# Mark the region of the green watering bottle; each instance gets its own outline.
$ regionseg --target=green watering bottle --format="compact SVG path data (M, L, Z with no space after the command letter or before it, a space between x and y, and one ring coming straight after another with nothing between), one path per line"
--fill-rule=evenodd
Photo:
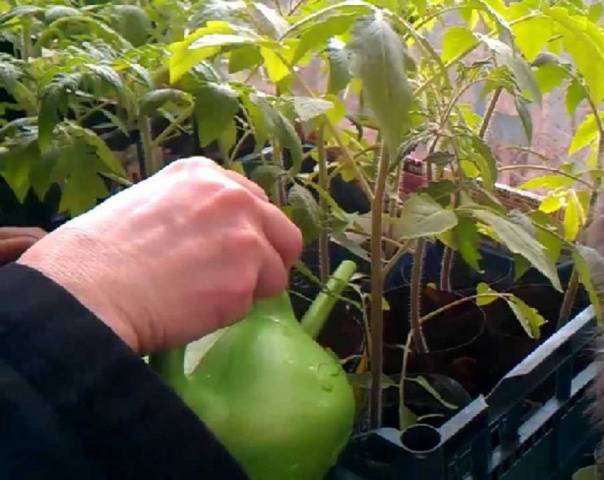
M336 301L334 294L341 292L356 269L354 262L344 261L327 284L331 295L321 292L300 323L295 317L288 294L258 302L242 321L203 339L205 353L190 375L184 375L184 352L170 352L151 360L152 364L200 418L215 434L253 480L311 480L323 478L347 442L352 430L355 408L352 390L338 360L314 341Z

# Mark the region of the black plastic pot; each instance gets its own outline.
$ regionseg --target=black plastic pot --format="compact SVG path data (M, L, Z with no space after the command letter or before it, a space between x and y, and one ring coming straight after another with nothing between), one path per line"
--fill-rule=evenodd
M593 461L594 448L601 435L596 430L588 409L592 401L589 391L597 374L597 364L586 353L591 351L596 323L593 310L590 306L554 334L507 374L488 395L478 397L447 422L438 428L428 425L416 425L402 432L391 428L385 428L355 437L328 478L332 480L385 479L428 480L518 480L537 479L542 480L569 479L577 469ZM544 387L549 394L542 400Z

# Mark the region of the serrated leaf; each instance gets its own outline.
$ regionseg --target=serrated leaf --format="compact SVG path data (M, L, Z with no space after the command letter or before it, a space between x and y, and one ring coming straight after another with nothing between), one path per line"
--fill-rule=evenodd
M201 145L204 147L220 137L232 123L232 121L239 109L238 93L227 84L207 83L196 92L194 113L197 123L197 131Z
M458 216L458 223L453 230L453 236L457 249L466 263L476 271L480 270L479 260L481 259L479 248L480 236L477 229L475 221L465 216Z
M535 77L540 90L544 94L548 93L561 86L564 81L568 78L568 71L559 65L548 63L538 67L535 72Z
M310 191L298 184L294 184L288 193L288 204L291 208L291 220L299 227L302 232L304 240L304 244L307 245L315 240L318 236L321 230L320 213L320 209L318 203L312 195Z
M565 48L572 58L578 70L582 75L588 87L594 103L599 104L604 98L604 34L599 25L592 22L586 17L579 15L573 15L568 9L561 7L548 8L546 13L557 22L559 31L563 36L562 40Z
M278 180L287 173L279 166L272 164L263 164L265 165L260 165L253 170L251 177L252 180L263 188L267 194L271 193L274 186Z
M532 178L520 185L518 188L523 189L539 189L543 188L548 189L567 188L575 184L576 180L567 176L553 174L551 175L545 175Z
M566 92L565 101L566 108L569 116L573 117L579 104L586 98L584 88L574 79L569 85Z
M230 52L229 59L229 73L234 73L253 68L261 64L263 59L258 47L254 45L247 45L233 50Z
M550 194L543 199L540 204L539 210L545 213L552 213L557 211L561 209L563 205L561 196L558 194Z
M496 39L487 36L481 35L480 38L485 45L494 52L497 59L500 64L505 66L512 72L517 83L521 90L527 92L534 101L541 103L542 97L534 75L529 64L508 45Z
M39 154L33 141L28 144L20 147L9 149L0 149L0 176L2 176L11 189L19 202L23 202L31 186L30 179L30 174L33 156Z
M475 135L472 139L472 145L473 149L470 155L469 160L473 162L482 178L484 186L488 189L492 189L494 187L497 177L497 169L496 160L489 146L480 138Z
M585 212L576 194L573 190L569 190L565 199L567 199L563 222L564 230L564 237L570 241L574 241L577 237L579 231L585 220Z
M331 40L328 45L327 52L329 67L328 87L327 90L329 93L336 94L345 88L349 83L351 79L349 56L340 41Z
M191 102L191 98L189 94L180 90L169 88L160 89L154 90L143 95L139 102L140 115L152 115L161 107L167 103L171 102L174 103L184 103L186 104Z
M453 26L444 33L443 40L443 46L441 56L443 62L446 63L464 52L476 44L477 38L471 30L467 28L459 26Z
M407 79L404 62L405 52L401 39L379 11L374 16L358 21L353 31L353 38L349 46L353 54L355 74L362 80L365 98L373 113L389 148L394 152L401 142L404 132L408 127L410 106L412 99L411 89Z
M112 173L122 176L127 175L122 165L109 148L103 139L90 129L83 128L73 123L69 123L66 128L69 134L93 148L94 151L98 157Z
M267 75L272 82L276 84L280 82L290 75L290 69L276 53L271 49L263 47L259 49L264 61L263 65L266 70Z
M357 14L348 14L349 15L328 16L315 23L304 31L301 36L293 58L293 64L301 60L308 52L322 50L327 46L328 40L337 35L343 34L351 28L357 18Z
M426 194L412 194L404 203L401 209L401 215L397 223L396 230L399 238L406 239L412 239L439 234L451 229L457 225L458 219L453 211L444 209L442 206Z
M541 15L530 18L525 21L517 23L511 27L514 34L515 43L528 61L532 62L543 49L551 38L554 32L554 26L551 19Z
M569 154L572 154L586 147L599 137L599 133L595 117L593 114L589 114L578 127L569 147Z
M585 287L597 317L601 321L603 318L604 292L604 258L593 248L582 245L577 245L576 250L572 253L574 265L577 270L581 284Z
M335 16L350 15L354 14L359 15L371 12L372 8L371 4L360 0L345 0L345 1L330 5L324 8L313 11L310 15L307 15L290 27L290 29L285 33L284 37L292 36L297 33L325 21L325 19Z
M472 215L480 221L491 227L507 248L514 253L524 256L529 262L549 279L552 284L557 290L561 291L561 284L556 270L553 264L549 259L542 245L524 229L519 225L511 221L504 217L487 210L481 209L476 209L472 211Z
M109 193L103 181L98 174L103 167L98 158L86 144L74 143L64 147L61 151L54 173L62 183L62 191L59 211L68 213L72 216L78 215L95 206L98 199L105 198Z
M477 295L481 296L476 299L476 304L479 306L485 306L497 300L501 296L490 287L488 284L482 282L477 285L476 289Z
M524 257L518 254L514 254L514 272L513 281L516 282L530 269L531 265L529 261Z
M553 218L549 215L541 211L535 211L530 214L531 218L536 225L540 225L544 228L536 228L536 238L544 247L548 257L552 263L557 263L560 257L562 246L562 242L561 237L562 233L562 226L554 222Z
M522 327L530 338L539 339L541 334L541 326L547 322L538 311L527 304L522 300L515 296L510 297L506 297L506 301Z
M305 97L296 96L292 98L293 103L296 113L302 122L306 122L310 120L325 114L334 107L333 103L329 101L317 98Z
M151 20L144 9L136 5L113 5L112 10L113 28L134 46L137 47L145 44L149 38L152 28Z
M277 40L286 32L289 26L288 22L284 19L278 11L259 2L247 2L248 11L257 27L259 31L263 34Z

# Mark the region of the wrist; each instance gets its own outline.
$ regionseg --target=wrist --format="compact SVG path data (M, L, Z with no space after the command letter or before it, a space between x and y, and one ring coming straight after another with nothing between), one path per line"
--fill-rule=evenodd
M111 267L102 263L103 251L98 244L84 234L70 231L67 235L52 235L43 239L22 255L16 262L37 270L63 288L104 323L125 343L134 351L140 352L140 342L135 330L127 320L127 316L114 299L107 293L111 290L112 278L117 274L111 271Z

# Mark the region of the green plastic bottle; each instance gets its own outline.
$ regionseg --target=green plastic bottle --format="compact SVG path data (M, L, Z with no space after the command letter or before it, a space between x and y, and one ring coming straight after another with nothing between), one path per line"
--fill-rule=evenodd
M182 354L170 354L154 364L157 369L220 440L253 480L321 479L335 463L339 454L347 442L352 430L355 408L352 390L338 360L318 344L309 333L318 334L335 301L334 295L320 294L301 322L296 320L287 292L277 297L258 302L242 321L218 333L192 374L184 376ZM354 262L343 262L327 285L332 292L340 291L355 269Z

